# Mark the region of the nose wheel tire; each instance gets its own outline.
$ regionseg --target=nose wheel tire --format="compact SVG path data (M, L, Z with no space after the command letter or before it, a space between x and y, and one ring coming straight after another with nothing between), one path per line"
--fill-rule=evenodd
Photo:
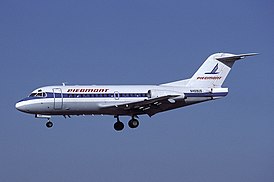
M131 128L137 128L139 125L139 121L136 119L132 119L128 122L128 126Z
M49 120L46 124L47 129L48 128L51 128L53 125L54 124L50 121Z
M122 122L118 121L114 124L114 128L116 131L120 131L123 130L124 126L124 124Z

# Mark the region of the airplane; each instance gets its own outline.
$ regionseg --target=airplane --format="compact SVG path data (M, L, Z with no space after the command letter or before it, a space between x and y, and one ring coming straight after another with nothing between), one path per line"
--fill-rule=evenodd
M73 115L113 115L116 120L114 127L115 131L120 131L124 129L124 124L120 121L119 116L130 116L131 118L128 123L129 128L136 128L139 126L138 115L145 115L152 116L158 113L186 106L225 97L228 93L228 88L223 88L222 85L235 62L249 56L257 55L257 53L240 54L220 53L216 53L209 56L201 66L191 78L162 84L156 85L77 85L47 86L35 89L29 96L17 102L15 106L17 110L30 114L34 114L36 118L47 118L46 126L50 128L54 125L50 120L53 115L61 115L69 118Z

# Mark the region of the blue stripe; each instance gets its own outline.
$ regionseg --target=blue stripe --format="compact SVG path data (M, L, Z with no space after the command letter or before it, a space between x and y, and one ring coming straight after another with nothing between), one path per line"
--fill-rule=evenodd
M114 97L119 98L123 97L122 98L128 97L126 98L135 98L148 97L148 94L146 93L96 93L88 94L90 93L84 94L78 94L72 93L74 94L66 93L62 93L64 94L58 93L54 93L54 94L51 92L46 92L47 96L46 97L42 97L32 96L25 98L19 101L24 101L36 99L51 98L62 98L60 97L67 98L116 98Z
M146 93L109 93L83 94L71 94L65 93L61 95L61 93L57 93L53 94L52 92L46 92L47 96L45 97L35 97L33 96L25 98L19 101L24 101L36 99L50 98L54 98L54 94L55 96L55 98L61 98L63 95L63 98L116 98L135 98L148 97L148 94ZM221 92L217 93L185 93L185 96L188 97L223 97L227 95L229 93L227 92Z

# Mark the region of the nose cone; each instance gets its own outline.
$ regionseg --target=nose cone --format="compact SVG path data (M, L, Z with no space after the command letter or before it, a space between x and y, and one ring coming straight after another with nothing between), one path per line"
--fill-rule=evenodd
M22 111L23 111L23 105L21 101L20 101L16 103L15 106L17 110Z
M15 104L16 109L22 112L28 112L26 105L24 102L25 101L20 101Z

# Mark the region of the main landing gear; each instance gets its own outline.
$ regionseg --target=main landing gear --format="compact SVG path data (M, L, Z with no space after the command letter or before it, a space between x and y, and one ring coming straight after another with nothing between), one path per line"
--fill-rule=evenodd
M119 121L119 119L116 120L118 121L114 124L114 128L116 131L120 131L124 129L124 124L123 123Z
M137 128L139 126L139 122L136 118L132 117L132 119L128 122L128 126L131 128Z
M119 116L115 116L116 119L117 117L117 121L114 125L114 129L117 131L120 131L124 129L124 124L119 120ZM131 128L137 128L139 125L139 121L134 117L136 116L132 116L131 120L128 122L128 126Z

